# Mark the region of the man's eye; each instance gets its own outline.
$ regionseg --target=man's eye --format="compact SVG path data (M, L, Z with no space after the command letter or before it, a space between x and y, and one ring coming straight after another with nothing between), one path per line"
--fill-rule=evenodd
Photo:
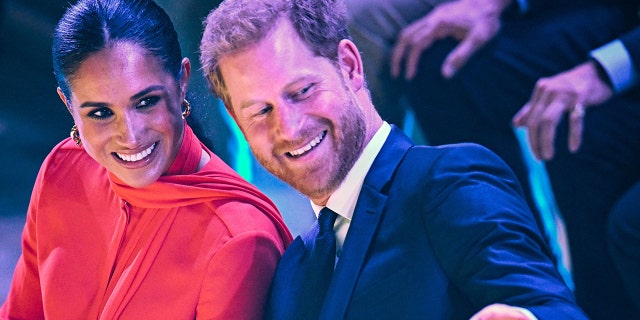
M141 100L137 106L138 108L142 108L149 107L156 105L160 99L160 98L156 96L151 96L153 97L147 97Z
M299 94L303 94L307 93L310 89L312 85L309 85L305 87L301 90L300 90Z
M90 112L88 115L89 117L100 120L105 119L112 115L113 113L107 108L100 108Z
M315 84L311 83L296 92L292 95L292 98L295 100L302 100L308 97L312 91L312 88L315 86L313 85Z
M269 105L266 105L258 111L256 115L264 115L271 111L273 108L273 107Z

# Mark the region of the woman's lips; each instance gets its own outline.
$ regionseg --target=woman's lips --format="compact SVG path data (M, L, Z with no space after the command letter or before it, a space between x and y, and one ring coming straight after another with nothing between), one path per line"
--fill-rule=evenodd
M126 162L137 162L143 160L150 155L155 148L157 144L157 142L141 152L134 154L124 154L116 152L116 156L121 160L125 161Z

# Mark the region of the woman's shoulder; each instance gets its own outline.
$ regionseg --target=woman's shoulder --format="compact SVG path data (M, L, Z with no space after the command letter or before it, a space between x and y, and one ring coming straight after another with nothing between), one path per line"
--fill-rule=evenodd
M66 138L53 147L47 156L44 162L53 162L55 163L69 159L81 159L85 156L90 158L84 150L82 146L78 146L71 138Z
M78 146L70 138L66 138L55 146L49 153L42 164L39 172L42 177L62 176L69 180L73 180L74 176L96 176L105 169L85 152L82 146Z
M230 242L245 241L248 239L255 239L252 241L266 241L283 250L291 241L289 232L281 218L277 218L250 203L238 201L232 201L219 206L215 209L216 215L226 231Z
M285 238L290 237L280 214L276 208L265 204L233 197L224 201L215 201L212 207L214 220L218 222L209 225L214 229L221 230L225 230L229 240L236 238L269 238L273 241L279 243L286 240Z
M31 206L38 207L45 206L48 213L55 214L67 211L71 208L78 209L77 207L68 207L84 203L82 199L86 199L87 194L92 194L91 201L96 203L105 199L111 199L111 193L104 191L109 188L109 183L105 168L92 159L82 148L69 139L65 139L53 148L42 164L34 186ZM72 198L75 201L67 201Z

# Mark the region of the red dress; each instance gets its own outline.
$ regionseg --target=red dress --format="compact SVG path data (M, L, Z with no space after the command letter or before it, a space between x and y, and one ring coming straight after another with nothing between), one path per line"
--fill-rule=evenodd
M258 319L262 316L272 277L280 256L291 241L291 236L274 204L254 187L245 181L199 142L187 125L182 146L168 173L149 186L137 189L124 184L68 139L56 146L42 165L34 187L23 234L23 251L15 270L10 292L0 311L0 319L195 319ZM212 158L200 171L196 172L203 148Z

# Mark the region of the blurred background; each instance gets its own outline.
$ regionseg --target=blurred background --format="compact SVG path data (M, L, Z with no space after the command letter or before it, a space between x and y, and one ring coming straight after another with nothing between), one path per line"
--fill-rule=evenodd
M20 254L20 239L32 187L40 165L50 150L60 141L68 136L73 120L56 94L56 85L51 66L51 36L56 24L71 0L0 0L0 304L5 301L15 264ZM184 0L180 1L156 0L171 16L180 38L183 55L191 59L193 71L190 86L189 99L194 110L188 120L196 132L212 150L248 180L255 184L276 203L292 233L296 235L305 229L314 219L308 200L263 170L253 159L246 143L217 98L211 95L200 70L198 47L202 30L202 19L221 1Z

